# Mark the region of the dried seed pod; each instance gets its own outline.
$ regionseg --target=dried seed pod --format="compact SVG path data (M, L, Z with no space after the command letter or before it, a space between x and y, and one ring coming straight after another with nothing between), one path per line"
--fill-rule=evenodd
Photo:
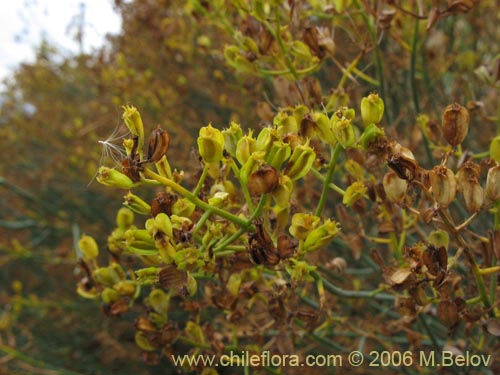
M269 266L273 266L277 265L280 261L280 256L269 235L264 228L262 219L255 221L256 228L256 232L250 235L247 247L251 259L254 263L259 264L263 264Z
M464 107L457 103L454 103L446 108L443 114L442 122L443 130L443 134L445 138L450 145L455 146L462 143L466 136L468 132L470 118L468 110Z
M448 6L447 10L448 12L457 13L466 13L470 11L479 1L480 0L448 0Z
M151 134L148 141L148 145L147 162L157 163L167 152L169 147L170 139L168 132L163 130L158 126Z
M500 165L490 168L487 175L486 186L485 192L487 198L491 201L496 201L500 200Z
M157 281L163 288L167 289L171 289L175 291L178 291L184 287L187 281L187 273L183 271L178 270L175 265L168 265L158 271L157 276Z
M444 166L435 166L429 173L430 182L432 190L432 194L437 203L442 207L445 208L455 199L457 188L457 184L455 176L452 170L447 168Z
M440 321L445 325L449 327L453 326L457 323L459 318L457 305L450 300L441 300L437 306L437 316Z
M298 246L298 242L294 240L287 235L280 235L278 238L277 245L277 249L280 259L285 259L289 258L293 256Z
M158 330L157 329L152 322L148 319L144 317L140 317L136 319L135 324L136 329L140 331L147 332L155 332Z
M415 301L418 304L422 306L426 306L429 302L426 294L424 290L421 285L416 285L418 286L412 287L409 289L409 293Z
M347 264L346 260L342 257L336 257L329 261L326 265L326 267L340 274L343 274L347 268Z
M158 214L163 213L167 214L168 216L172 215L172 206L177 201L177 197L167 192L159 192L156 196L151 203L151 213L153 217L156 217Z
M383 180L383 185L386 196L390 201L396 203L400 203L404 199L407 189L408 185L407 181L398 177L394 171L389 171L384 175Z
M109 311L112 316L117 316L129 311L130 307L129 302L123 299L112 304Z
M484 193L482 188L477 179L469 181L467 184L464 184L462 191L464 198L466 207L469 212L473 213L478 211L482 208L484 201Z
M442 270L446 271L447 269L448 258L447 253L445 247L441 247L437 248L432 245L429 245L422 254L422 260L424 264L432 275L437 276L438 272Z
M263 165L250 175L248 181L248 187L249 191L252 196L258 196L269 193L275 190L279 183L279 176L275 168L269 165Z

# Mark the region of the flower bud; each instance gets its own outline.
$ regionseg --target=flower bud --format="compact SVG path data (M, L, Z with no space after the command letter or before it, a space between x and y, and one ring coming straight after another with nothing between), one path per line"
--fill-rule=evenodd
M318 225L320 221L320 218L309 213L308 214L304 213L298 213L293 215L291 222L291 225L289 229L290 234L295 238L301 240L305 240L310 232L312 232Z
M154 311L163 316L165 316L168 312L169 307L170 299L169 295L168 295L160 289L153 289L150 293L147 301L148 303Z
M136 277L137 275L137 280L140 281L141 285L149 285L155 283L157 278L158 268L156 267L146 267L148 268L143 268L136 271L135 272Z
M222 133L224 137L224 141L225 147L227 151L231 156L235 157L236 149L238 142L242 137L242 130L240 125L233 121L232 121L229 128L223 130Z
M239 273L232 273L227 282L226 285L227 290L235 297L237 297L239 292L240 287L242 280L241 274Z
M286 136L288 134L296 134L299 129L298 123L296 117L287 114L283 112L279 112L273 119L273 124L277 130L279 136L282 137Z
M262 151L266 153L271 145L274 137L272 133L273 132L271 128L267 127L262 129L257 137L255 144L255 150L258 151Z
M166 156L163 156L155 165L158 172L161 176L169 179L173 179L173 177L170 165Z
M293 182L287 175L281 174L279 177L279 183L277 187L273 192L272 195L275 201L277 206L288 207L290 203L290 197L293 190Z
M223 156L224 144L224 137L221 131L212 127L210 123L209 125L200 129L199 136L197 142L199 151L202 158L205 163L209 163L216 162L221 160Z
M296 146L289 160L285 173L294 181L299 179L305 176L309 171L311 169L316 158L316 155L313 149L309 146L309 142L306 142L306 144Z
M148 148L147 161L155 163L159 161L162 157L166 155L169 147L170 139L168 132L163 130L158 126L151 134L149 138L148 144Z
M141 116L139 112L136 107L130 106L122 106L124 111L122 117L126 125L130 132L138 137L138 142L137 149L141 150L144 144L144 128Z
M149 352L150 351L154 351L158 349L157 345L151 341L148 337L144 332L138 331L135 335L135 342L138 347L142 350Z
M449 169L444 166L435 166L429 173L430 182L432 190L432 195L436 201L441 207L446 208L455 199L457 188L457 184L455 176L453 172Z
M249 176L248 183L248 189L251 196L260 196L264 194L270 193L276 189L279 183L279 176L275 168L269 165L262 165L254 172Z
M179 199L173 204L172 209L172 214L175 215L189 218L192 215L196 208L195 204L184 198L180 199Z
M448 249L449 245L449 235L446 231L439 229L433 231L429 233L428 238L428 240L429 244L433 245L437 250L441 247L442 247L446 250Z
M203 255L200 250L192 247L191 247L178 251L175 255L174 260L176 265L179 270L186 271L193 271L200 267L201 267L205 264L203 260Z
M96 180L100 183L106 186L115 187L123 189L129 189L133 187L134 183L128 176L117 170L113 169L103 166L101 166L98 171L98 176L97 174Z
M196 293L198 289L198 285L196 279L189 273L187 273L187 279L185 284L185 288L187 292L188 296L193 297Z
M347 206L348 207L352 206L356 201L360 199L365 195L367 191L367 188L362 181L356 181L347 188L344 195L342 200L343 204Z
M442 122L443 130L443 134L448 143L452 146L455 146L461 144L467 135L469 126L470 118L468 110L464 107L457 103L454 103L446 108L443 114Z
M119 282L113 286L113 289L123 296L132 296L135 294L136 290L136 286L135 282L128 280L124 280Z
M110 305L115 302L120 298L120 296L116 290L109 288L104 288L104 289L101 294L101 298L104 303L108 305Z
M290 157L291 153L291 149L290 145L279 140L273 142L265 158L265 160L269 165L273 167L277 170L280 170L283 163Z
M370 145L385 137L385 133L384 129L380 128L376 125L372 123L366 127L359 140L361 147L365 150L369 149Z
M384 103L377 93L372 93L363 98L361 102L361 115L364 125L367 126L371 124L378 124L382 120L384 112Z
M500 135L492 139L491 143L490 144L490 156L495 162L500 163Z
M120 277L116 270L111 267L101 267L93 271L93 277L95 281L106 286L111 287L120 281Z
M244 136L238 141L235 154L238 161L241 165L245 164L255 150L255 140L252 135L252 131L249 131L249 134Z
M229 195L227 192L219 191L213 195L213 196L208 199L208 204L209 202L210 206L217 207L221 207L222 204L227 200Z
M78 245L79 248L83 255L84 260L87 261L97 258L97 257L99 253L98 246L96 242L92 237L87 235L83 235L80 239Z
M340 226L338 222L327 219L324 223L309 233L306 238L303 247L304 251L309 252L325 246L340 232Z
M247 186L250 175L256 171L262 163L264 156L264 152L253 152L247 160L242 166L240 170L240 180L243 185Z
M290 275L292 282L297 283L307 281L314 281L314 278L309 274L317 268L310 265L306 262L297 260L292 258L289 265L286 266L286 270Z
M485 192L488 199L494 202L500 200L500 165L490 168L487 175L486 186Z
M151 206L139 197L129 192L125 197L124 195L124 200L123 205L127 208L138 214L145 215L149 215L151 212Z
M408 182L398 177L394 171L389 171L384 175L383 182L383 186L387 197L391 202L396 203L400 203L404 199L408 186Z
M172 224L169 217L164 213L160 213L153 219L148 219L146 222L146 230L148 231L152 238L157 238L159 232L165 235L170 238L174 237L173 236Z
M331 119L332 125L332 130L335 137L344 149L353 146L355 142L355 136L354 129L352 125L352 119L347 117L339 110L333 114Z
M133 224L134 218L134 213L129 209L125 207L121 207L118 211L116 218L117 227L122 230L126 230L127 229Z

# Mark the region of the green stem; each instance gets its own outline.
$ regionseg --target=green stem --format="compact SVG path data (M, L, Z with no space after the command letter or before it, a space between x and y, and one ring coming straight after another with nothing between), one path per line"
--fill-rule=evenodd
M32 358L19 351L12 348L6 345L0 344L0 352L3 352L10 356L30 365L43 369L50 369L57 372L58 374L65 375L81 375L81 373L63 369L58 369L43 362Z
M214 254L215 254L225 249L229 245L238 239L242 235L247 232L253 221L256 217L260 215L265 205L267 197L265 193L261 198L258 205L255 210L245 223L244 225L241 225L241 228L230 236L222 240L213 250Z
M204 225L205 223L212 214L213 213L212 210L208 210L204 212L204 213L198 221L192 233L193 236L195 236L198 232Z
M198 197L199 194L203 186L205 180L208 173L208 166L209 165L205 164L201 175L199 179L196 187L193 193L194 196Z
M325 289L331 293L337 296L345 298L362 299L371 298L379 300L394 301L395 297L391 294L383 293L378 290L368 291L348 291L338 287L332 284L328 281L323 278L317 271L312 271L311 275L315 280L322 279Z
M343 196L345 195L345 190L341 189L340 187L333 183L329 183L328 186L330 189L334 191ZM314 168L311 169L312 172L315 176L317 178L322 182L326 181L325 180L325 176L322 175L319 171Z
M299 80L298 75L296 70L288 56L288 52L285 46L281 37L281 27L279 17L279 10L278 6L274 6L274 10L276 25L276 31L268 21L262 21L266 27L276 40L281 51L286 65L289 70L289 73L291 73L295 80Z
M415 24L413 34L411 49L410 69L411 85L413 100L416 114L420 114L420 106L418 92L418 88L416 82L416 64L418 40L419 26L419 20L415 18Z
M331 159L329 164L327 173L323 182L323 186L321 195L316 210L315 215L320 217L323 209L326 202L327 194L329 189L329 185L333 177L340 151L342 147L338 142L334 149L332 152Z
M373 24L370 20L366 14L370 14L364 10L359 0L354 0L355 6L361 11L360 14L362 18L365 25L368 29L372 43L374 44L375 50L375 60L377 71L378 80L380 84L380 92L381 96L387 103L388 99L386 95L386 85L384 77L384 69L379 47L377 41L377 37L375 28ZM386 110L384 113L388 123L392 122L392 117L389 111L389 108L386 104Z
M420 20L415 18L415 23L412 40L411 48L410 71L410 79L414 108L417 116L420 112L420 102L417 83L416 78L416 65L418 46L419 28L419 24ZM424 136L424 145L426 153L430 163L434 163L435 161L431 151L428 139Z
M483 304L486 309L491 309L491 302L484 281L483 276L477 263L474 257L468 244L465 240L455 229L455 225L442 209L439 209L437 212L450 231L454 236L460 245L463 247L466 258L472 269L473 274L475 279L479 295ZM490 311L490 315L494 315L492 311Z
M435 351L439 353L441 349L441 348L435 336L433 331L430 328L428 324L423 315L419 314L418 318L427 334L428 334L433 346Z
M210 211L217 215L226 219L240 226L241 227L245 227L252 231L255 229L249 227L246 220L237 216L217 207L209 205L208 203L203 201L196 196L191 193L191 192L175 182L160 175L156 173L149 169L145 169L144 174L147 176L160 182L164 185L170 188L187 199L200 208L206 211Z

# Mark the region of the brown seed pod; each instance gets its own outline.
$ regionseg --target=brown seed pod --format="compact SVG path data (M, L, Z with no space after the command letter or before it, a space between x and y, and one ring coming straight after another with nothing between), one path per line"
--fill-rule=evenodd
M485 192L488 199L493 202L500 200L500 165L496 165L498 166L493 167L488 170L486 185Z
M437 306L437 316L440 321L445 325L449 327L453 326L458 322L459 318L458 309L455 303L450 300L441 300Z
M293 256L298 246L298 241L294 240L287 235L280 235L278 238L277 245L277 249L280 259L285 259L289 258Z
M422 260L424 264L432 275L437 276L438 272L442 270L446 271L447 269L448 258L446 250L444 247L437 248L430 244L422 254Z
M268 234L264 228L262 219L255 220L256 232L250 235L247 247L250 257L253 262L257 264L263 264L269 266L273 266L277 265L280 261L280 256L277 250Z
M177 197L167 192L159 192L156 196L151 203L151 213L154 218L160 213L165 213L170 216L172 213L172 206L177 201Z
M442 207L445 208L455 199L457 188L457 184L455 176L451 169L449 169L444 166L435 166L429 173L430 184L432 189L432 194L437 203Z
M408 182L405 180L398 177L394 171L389 171L384 175L383 180L383 185L386 197L392 202L397 203L401 202L405 196L408 186Z
M249 176L248 185L248 190L252 196L259 196L263 194L269 193L275 190L279 183L279 176L275 168L271 166L267 165L261 166L254 172Z
M136 329L140 331L149 332L155 332L158 330L157 329L152 322L148 319L144 317L140 317L136 319L135 324Z
M157 281L163 288L168 289L172 289L178 291L182 289L185 285L187 281L187 273L183 271L178 270L175 265L168 265L158 271L157 276Z
M468 110L464 107L457 103L453 103L455 104L450 105L445 109L442 120L443 134L448 143L452 146L455 146L462 143L466 136L468 132L470 118Z
M141 180L141 176L140 174L144 169L141 165L138 154L133 158L131 157L127 157L122 160L122 172L132 180L132 181L137 182Z
M153 130L149 138L148 145L147 162L151 162L155 163L159 161L167 152L169 147L170 139L168 132L163 130L159 126Z

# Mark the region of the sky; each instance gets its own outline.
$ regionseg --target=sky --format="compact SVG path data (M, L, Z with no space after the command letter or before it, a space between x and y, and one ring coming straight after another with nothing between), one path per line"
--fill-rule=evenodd
M33 61L35 48L39 45L43 38L56 47L64 54L78 53L79 46L74 37L77 32L77 26L79 18L84 8L84 29L83 50L87 52L104 44L104 38L107 33L117 33L120 29L120 17L113 11L112 0L2 0L0 15L0 73L0 82L9 76L18 63L28 61Z

